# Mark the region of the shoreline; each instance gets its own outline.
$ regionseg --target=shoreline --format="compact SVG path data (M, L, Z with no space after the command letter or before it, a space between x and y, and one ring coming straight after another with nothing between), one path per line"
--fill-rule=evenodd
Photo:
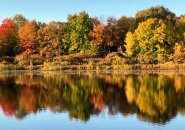
M1 64L0 62L0 72L5 71L185 71L185 64L177 64L169 62L162 64L124 64L107 65L95 64L90 64L72 65L66 65L54 64L51 62L52 63L41 65L26 65L8 64Z
M62 70L48 70L36 69L38 70L34 69L21 69L17 70L13 69L7 70L1 70L1 67L0 70L0 74L5 73L45 73L46 72L51 73L49 72L54 73L81 73L79 74L88 73L124 73L122 74L127 73L131 73L129 74L135 73L133 74L142 73L185 73L185 69L151 69L153 68L149 69L98 69L100 70L92 69L78 69L74 70L70 69Z

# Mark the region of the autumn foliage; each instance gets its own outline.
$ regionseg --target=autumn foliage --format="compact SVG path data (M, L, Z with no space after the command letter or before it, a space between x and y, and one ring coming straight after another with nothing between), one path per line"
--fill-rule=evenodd
M42 23L35 20L28 21L24 16L18 14L12 18L5 18L0 26L0 52L1 50L0 58L4 56L12 56L17 59L33 61L33 59L41 59L42 62L46 60L49 61L61 56L80 53L81 54L87 54L96 55L100 57L104 57L110 53L119 52L123 53L123 57L130 61L134 59L134 63L147 63L152 64L161 63L178 60L176 53L177 51L175 46L181 46L182 57L185 53L185 16L183 15L178 17L166 8L161 6L157 6L146 9L137 12L135 17L122 16L117 19L113 17L108 17L106 21L102 21L96 17L90 17L88 13L84 11L77 14L69 15L66 22L54 21L47 23ZM18 57L26 57L22 59ZM181 61L182 64L185 61Z
M0 50L1 52L0 57L3 56L13 56L14 54L14 48L16 45L16 40L15 31L16 25L13 20L7 18L3 20L1 25L0 26Z
M105 37L104 33L105 29L105 25L102 23L100 24L99 24L92 30L90 34L91 34L91 37L95 40L92 40L92 44L96 43L94 44L98 45L102 45L106 42L105 41L104 35Z
M23 52L25 51L29 54L31 54L35 52L37 50L35 50L37 45L36 40L37 30L35 25L31 22L27 22L21 27L23 28L20 28L18 36L20 44L20 46Z
M127 73L123 74L119 72L106 74L98 73L94 74L94 72L84 73L79 76L79 74L64 74L43 72L45 73L39 74L24 73L9 76L5 75L0 75L0 83L1 87L0 92L0 107L5 116L12 116L20 120L31 114L36 114L46 110L56 113L60 113L67 112L70 118L74 118L83 121L89 120L94 115L98 116L102 113L108 112L109 115L113 116L118 114L124 116L136 114L140 119L142 118L151 122L162 124L170 121L170 119L175 118L178 113L185 114L185 104L184 100L185 90L185 76L183 73L179 74L174 72L165 72L149 74L131 74Z
M13 32L16 26L16 25L13 20L6 18L8 19L5 19L3 20L1 25L0 28L0 35L3 36L7 36L12 35Z

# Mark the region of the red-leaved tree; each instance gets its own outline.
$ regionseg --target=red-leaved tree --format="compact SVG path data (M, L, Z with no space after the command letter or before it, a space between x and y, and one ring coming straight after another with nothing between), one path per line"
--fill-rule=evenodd
M16 41L15 31L16 25L13 21L12 19L7 18L3 20L1 25L0 26L0 48L1 54L0 52L0 57L3 56L10 56L14 55L14 52L13 52L17 42Z

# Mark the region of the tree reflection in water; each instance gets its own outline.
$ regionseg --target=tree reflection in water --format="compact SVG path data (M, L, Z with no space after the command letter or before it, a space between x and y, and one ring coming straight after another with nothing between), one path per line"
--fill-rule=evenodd
M48 109L54 113L67 112L69 113L69 117L79 119L84 121L88 121L92 115L98 115L107 108L110 114L113 115L120 113L124 116L132 114L136 114L139 120L148 121L155 123L164 124L179 113L184 115L185 111L185 74L138 74L102 73L90 73L78 74L62 73L54 74L47 72L49 73L29 74L22 73L20 74L0 74L0 105L4 114L9 117L15 117L18 119L22 119L31 113L36 113Z

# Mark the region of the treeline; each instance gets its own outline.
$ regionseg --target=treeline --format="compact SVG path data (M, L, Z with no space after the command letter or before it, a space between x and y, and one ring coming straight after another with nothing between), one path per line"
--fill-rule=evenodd
M102 56L106 56L108 53L115 52L120 52L128 59L129 63L161 63L172 60L182 61L185 55L184 51L185 35L185 15L177 16L166 8L161 6L156 6L137 12L134 18L125 16L121 16L118 20L112 17L108 18L106 22L101 22L98 18L89 16L86 12L81 12L77 14L69 15L66 22L59 22L53 21L47 24L39 22L35 20L29 20L21 15L16 15L12 18L5 18L0 26L0 57L14 57L18 61L30 59L34 59L34 57L38 57L46 59L71 54L81 53L82 54L94 54Z

